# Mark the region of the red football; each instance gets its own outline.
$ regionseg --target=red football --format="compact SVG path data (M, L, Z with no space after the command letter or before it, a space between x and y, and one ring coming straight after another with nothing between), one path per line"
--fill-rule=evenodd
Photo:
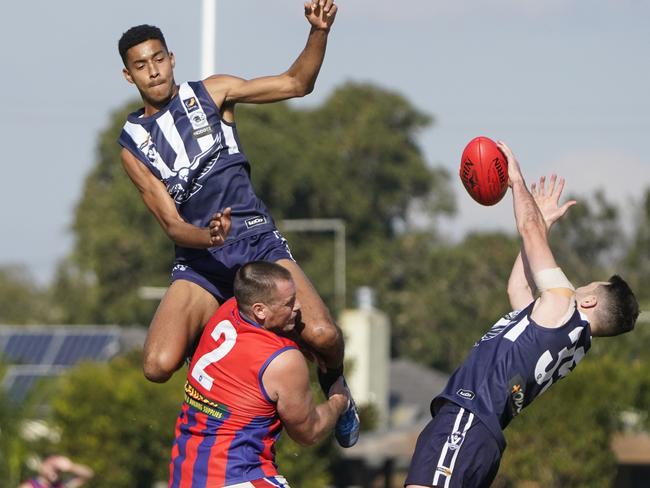
M508 174L506 157L491 139L481 136L473 139L466 146L462 154L459 174L462 182L470 196L479 203L487 206L496 204L502 199L508 187Z

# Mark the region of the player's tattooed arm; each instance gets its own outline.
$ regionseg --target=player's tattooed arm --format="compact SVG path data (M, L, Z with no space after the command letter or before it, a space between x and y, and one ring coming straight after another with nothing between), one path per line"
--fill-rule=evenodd
M165 185L152 174L137 158L126 149L122 149L121 156L123 166L129 177L138 189L145 204L157 220L170 239L179 246L193 248L207 248L223 244L231 226L231 212L229 208L220 213L214 215L209 227L201 228L188 223L180 215L173 200L167 191Z

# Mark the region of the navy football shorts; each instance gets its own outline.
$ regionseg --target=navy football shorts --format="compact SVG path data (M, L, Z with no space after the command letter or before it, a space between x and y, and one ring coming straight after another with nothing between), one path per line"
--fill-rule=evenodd
M482 422L469 411L451 402L445 402L434 418L430 421L419 436L405 485L419 485L431 487L458 488L488 488L496 475L500 464L501 452L496 440Z
M282 259L294 260L286 240L277 230L246 237L220 247L210 248L206 256L188 261L175 263L171 273L171 282L181 279L193 282L208 291L221 303L233 296L233 283L236 272L243 265L251 261L264 261L275 262Z

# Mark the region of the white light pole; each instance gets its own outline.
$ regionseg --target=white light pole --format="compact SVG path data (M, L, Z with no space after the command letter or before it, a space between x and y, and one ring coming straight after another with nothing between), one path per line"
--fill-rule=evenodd
M339 314L345 309L346 287L346 236L345 221L342 219L285 219L280 222L280 226L283 231L292 232L334 232L335 238L334 272L335 290L335 301Z
M202 29L201 52L201 78L204 79L215 73L216 43L216 0L203 0L202 5Z

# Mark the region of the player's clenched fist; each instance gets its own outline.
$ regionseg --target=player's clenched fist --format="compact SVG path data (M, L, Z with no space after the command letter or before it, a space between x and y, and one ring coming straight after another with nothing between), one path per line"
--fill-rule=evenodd
M315 1L305 2L304 6L306 18L314 28L328 31L334 21L337 11L337 5L331 0L313 0Z
M230 230L231 224L231 208L229 207L224 210L224 213L218 212L213 215L209 225L211 243L214 246L222 245L224 242Z

